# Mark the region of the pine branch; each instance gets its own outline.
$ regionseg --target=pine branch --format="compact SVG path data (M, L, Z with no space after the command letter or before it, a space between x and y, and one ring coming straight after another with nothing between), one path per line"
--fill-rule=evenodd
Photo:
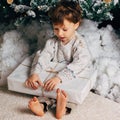
M40 20L38 21L43 22L45 21L49 22L49 19L47 13L50 8L51 7L56 5L56 3L60 0L13 0L11 1L9 0L9 4L5 1L7 0L1 0L0 5L0 12L1 18L0 16L0 21L4 21L9 19L13 20L12 19L16 21L15 23L24 23L25 21L34 20ZM98 22L102 22L103 20L107 20L112 18L111 11L115 6L114 4L114 0L110 3L106 3L102 1L104 0L74 0L72 1L77 1L80 5L82 9L83 12L82 13L83 18L85 18L93 20ZM119 4L116 5L118 5L120 6Z

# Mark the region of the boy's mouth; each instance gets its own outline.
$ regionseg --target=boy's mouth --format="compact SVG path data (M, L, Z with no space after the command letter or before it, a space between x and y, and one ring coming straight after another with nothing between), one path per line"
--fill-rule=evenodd
M62 41L64 41L65 37L60 37L59 39Z

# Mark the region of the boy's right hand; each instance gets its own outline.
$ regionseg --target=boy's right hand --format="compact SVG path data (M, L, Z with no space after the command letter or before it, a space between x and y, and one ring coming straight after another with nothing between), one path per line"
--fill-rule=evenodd
M27 80L26 79L25 85L30 88L35 89L35 90L39 88L38 87L42 86L43 87L44 86L42 82L40 80L39 76L36 74L31 75Z

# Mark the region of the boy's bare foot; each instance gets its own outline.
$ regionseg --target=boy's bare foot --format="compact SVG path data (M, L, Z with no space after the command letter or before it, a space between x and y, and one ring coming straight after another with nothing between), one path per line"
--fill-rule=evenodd
M43 108L44 110L44 105L39 103L38 99L35 97L33 98L29 101L29 102L28 106L33 113L38 116L43 116L44 115L44 111Z
M57 119L61 119L62 117L66 112L66 108L67 98L67 93L66 95L65 91L58 89L57 90L57 102L56 113L56 117Z

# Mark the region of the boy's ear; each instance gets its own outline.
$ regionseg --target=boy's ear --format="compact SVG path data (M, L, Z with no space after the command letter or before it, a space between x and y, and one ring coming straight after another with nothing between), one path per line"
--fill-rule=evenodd
M79 27L80 23L78 22L76 23L75 24L75 29L77 29Z

